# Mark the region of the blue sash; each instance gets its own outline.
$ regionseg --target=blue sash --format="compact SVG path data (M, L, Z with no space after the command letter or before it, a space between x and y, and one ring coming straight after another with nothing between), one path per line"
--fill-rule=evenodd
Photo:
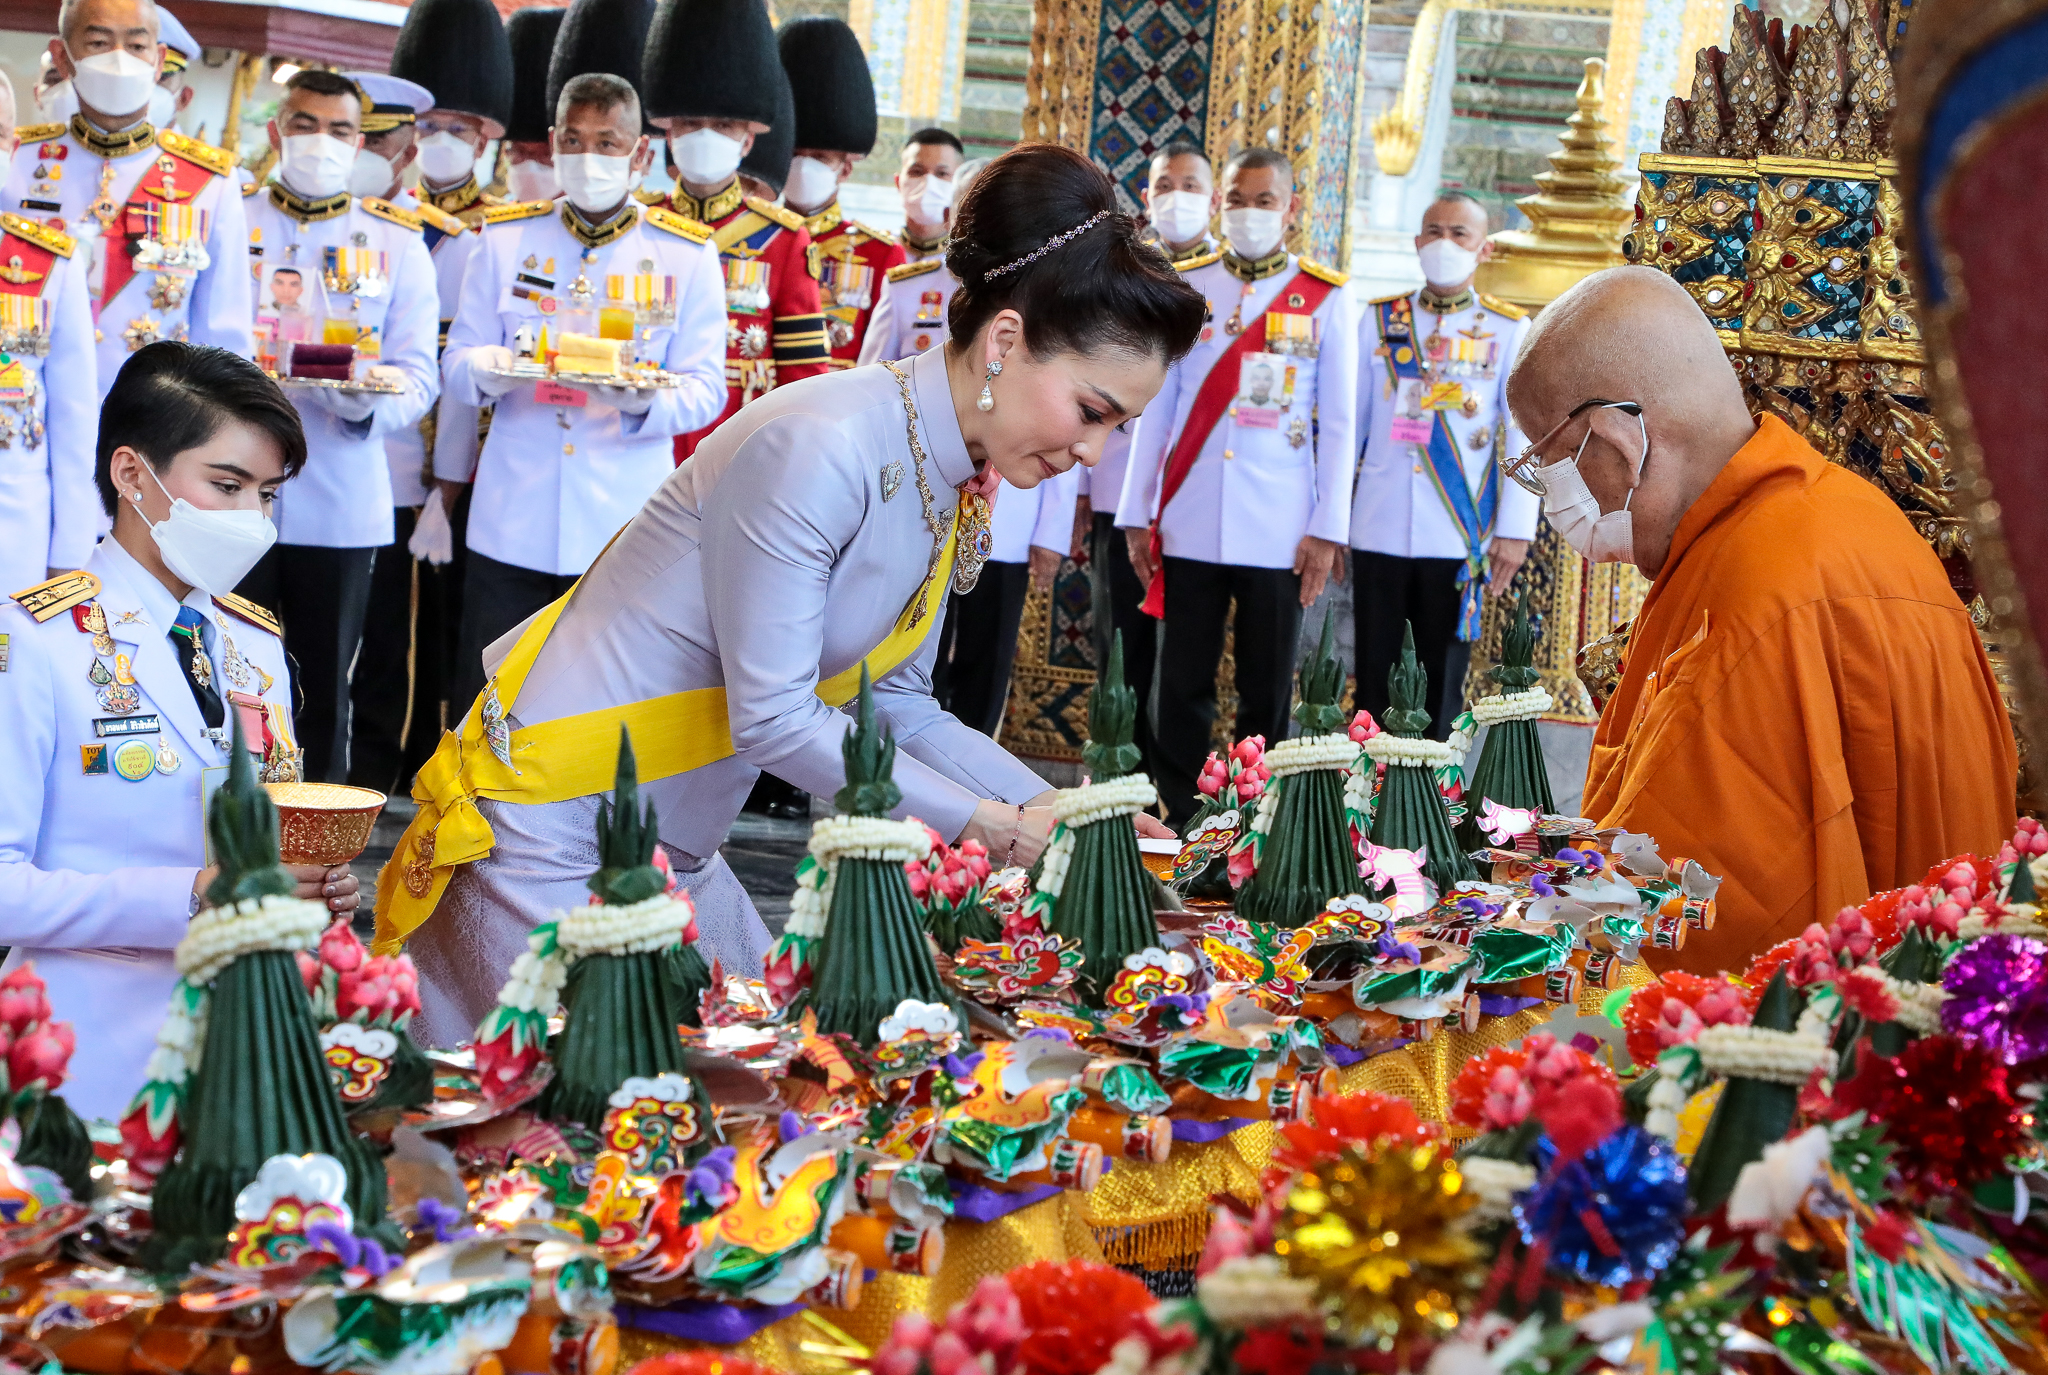
M1435 410L1427 453L1430 478L1466 545L1465 565L1458 582L1462 592L1457 638L1469 642L1479 638L1482 593L1488 578L1488 549L1498 510L1500 476L1497 465L1489 462L1476 499L1466 478L1461 455L1444 410ZM1376 303L1381 338L1391 372L1401 381L1424 379L1421 344L1415 339L1411 299L1404 297Z

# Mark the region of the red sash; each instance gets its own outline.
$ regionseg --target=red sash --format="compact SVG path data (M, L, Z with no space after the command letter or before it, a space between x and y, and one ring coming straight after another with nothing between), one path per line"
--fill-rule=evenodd
M1163 544L1160 533L1160 518L1188 475L1218 421L1224 416L1237 392L1239 364L1245 354L1260 351L1266 336L1264 321L1267 313L1313 314L1333 288L1331 283L1298 270L1273 298L1273 304L1244 326L1231 345L1215 360L1199 388L1185 424L1166 459L1158 511L1149 528L1149 550L1154 572L1140 610L1154 618L1164 618Z
M104 279L99 301L103 304L111 302L136 273L135 256L137 241L147 233L148 207L169 203L189 206L216 174L210 168L173 153L159 144L148 168L131 191L118 223L122 232L118 239L110 232L105 256Z

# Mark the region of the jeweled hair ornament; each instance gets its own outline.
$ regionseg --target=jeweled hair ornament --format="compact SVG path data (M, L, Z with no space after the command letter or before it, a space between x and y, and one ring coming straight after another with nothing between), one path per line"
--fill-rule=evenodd
M983 277L984 283L1028 265L1081 235L1110 216L1111 211L1103 210L1068 230L1049 239L1036 250L1014 261L986 272Z

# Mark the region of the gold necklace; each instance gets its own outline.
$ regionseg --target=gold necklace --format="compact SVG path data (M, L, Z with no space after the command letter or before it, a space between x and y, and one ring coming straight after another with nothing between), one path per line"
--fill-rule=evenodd
M934 536L926 573L909 610L907 628L915 627L929 611L928 596L944 546L945 532L935 513L935 497L926 475L926 454L917 431L918 413L906 374L894 361L882 361L897 383L906 417L906 431L924 517ZM955 591L963 595L973 589L992 550L992 510L987 498L963 486L956 491L957 500L955 521L958 538L952 584Z

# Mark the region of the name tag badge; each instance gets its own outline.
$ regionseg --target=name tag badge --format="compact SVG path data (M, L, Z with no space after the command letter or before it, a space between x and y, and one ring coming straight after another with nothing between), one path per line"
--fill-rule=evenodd
M1295 365L1286 357L1272 353L1249 353L1240 362L1237 394L1233 412L1236 423L1242 427L1278 430L1283 413L1291 406L1296 379Z
M1427 445L1432 437L1433 421L1424 406L1424 385L1421 379L1400 379L1396 396L1396 406L1390 429L1390 438L1394 443Z
M159 717L154 714L125 717L95 718L94 723L95 735L102 739L156 733L161 729Z
M535 383L534 397L537 404L544 406L582 408L588 404L588 393L583 390L566 386L551 379L543 379Z

